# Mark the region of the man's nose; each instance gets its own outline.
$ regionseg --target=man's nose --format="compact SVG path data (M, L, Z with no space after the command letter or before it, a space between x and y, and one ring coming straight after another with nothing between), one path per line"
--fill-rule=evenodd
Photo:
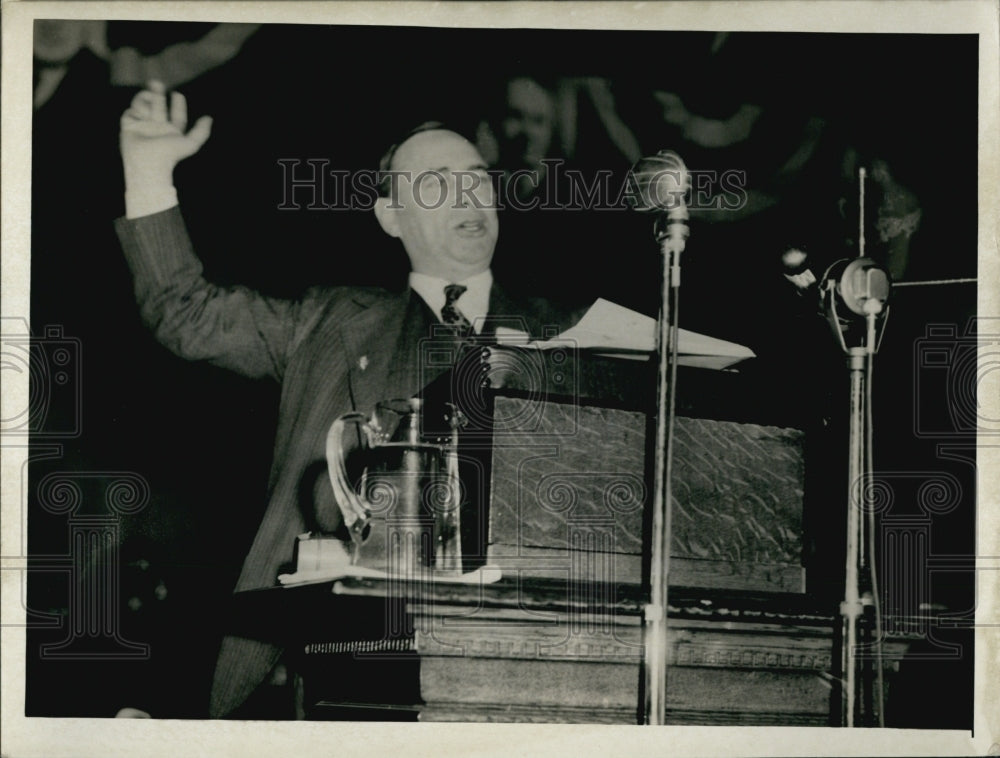
M460 174L452 177L449 187L450 196L455 198L455 206L461 208L479 208L487 206L492 202L492 189L488 180L484 180L476 174Z
M469 206L469 201L468 178L463 178L462 174L458 172L449 177L445 191L447 192L449 201L457 208L464 208Z

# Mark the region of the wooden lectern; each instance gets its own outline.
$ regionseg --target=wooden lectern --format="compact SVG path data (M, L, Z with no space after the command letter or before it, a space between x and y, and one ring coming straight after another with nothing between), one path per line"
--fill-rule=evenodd
M284 617L309 620L286 632L301 679L300 714L312 718L359 718L358 714L426 720L559 722L635 724L641 720L643 643L640 611L647 600L649 440L653 370L648 361L611 358L574 351L487 347L482 352L480 392L467 403L471 423L464 433L465 489L463 547L473 553L469 566L497 566L503 578L492 584L463 584L348 578L302 588L277 588L289 606L306 603L309 611ZM806 596L802 563L803 433L798 429L766 422L766 403L757 402L735 374L694 369L682 373L673 481L675 511L668 616L668 721L695 724L832 724L836 611ZM424 394L453 402L468 401L467 384L447 376ZM369 615L355 633L337 604L362 603ZM902 634L884 652L890 673L907 641ZM371 696L372 678L383 677L385 696ZM351 694L351 677L366 694Z

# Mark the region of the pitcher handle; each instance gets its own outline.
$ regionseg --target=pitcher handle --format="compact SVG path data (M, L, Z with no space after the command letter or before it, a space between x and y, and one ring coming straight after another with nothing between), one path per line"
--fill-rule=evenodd
M336 501L340 509L344 522L356 547L355 553L368 538L370 531L371 511L366 500L358 494L348 479L343 444L344 427L348 423L361 423L366 436L371 441L366 416L358 412L352 412L339 417L331 426L326 439L326 457L328 474Z

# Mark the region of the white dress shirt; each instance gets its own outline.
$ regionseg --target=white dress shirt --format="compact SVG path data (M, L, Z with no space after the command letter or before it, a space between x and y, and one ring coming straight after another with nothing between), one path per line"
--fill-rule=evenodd
M453 304L471 322L476 333L480 333L489 308L489 298L493 280L492 272L488 269L458 283L420 273L411 272L409 276L409 285L427 304L440 320L442 320L441 311L445 304L445 287L450 284L460 284L468 288Z

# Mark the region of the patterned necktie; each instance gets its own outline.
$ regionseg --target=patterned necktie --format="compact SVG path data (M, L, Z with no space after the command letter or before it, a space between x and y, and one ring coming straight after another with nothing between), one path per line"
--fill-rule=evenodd
M469 337L472 331L472 325L464 314L457 308L455 304L459 297L467 290L466 286L455 284L449 284L444 287L445 303L441 311L443 323L453 326L458 337L463 340Z

